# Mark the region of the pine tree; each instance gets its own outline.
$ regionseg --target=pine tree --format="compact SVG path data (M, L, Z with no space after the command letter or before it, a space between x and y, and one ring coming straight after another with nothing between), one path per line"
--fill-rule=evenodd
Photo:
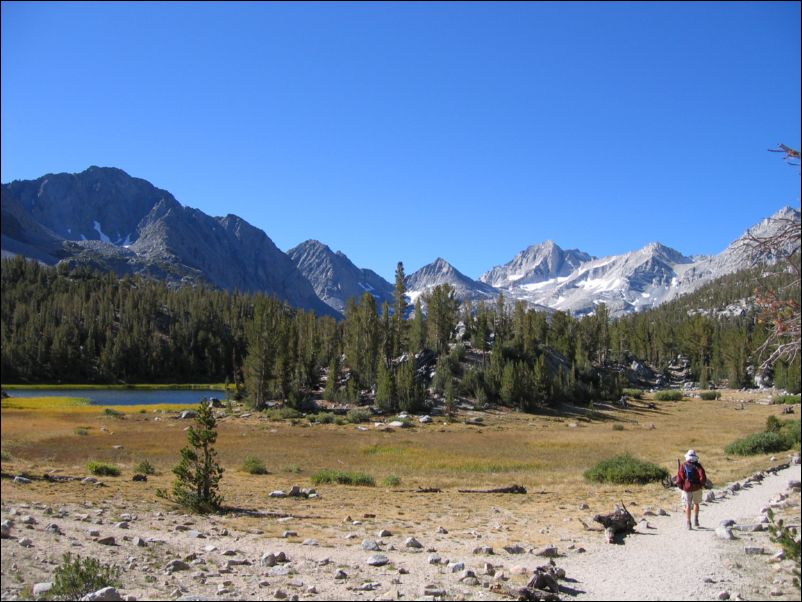
M403 262L398 261L397 268L395 274L394 306L393 323L393 356L397 357L408 348L406 333L406 323L405 318L407 307L405 277Z
M197 411L194 426L190 427L187 435L188 443L181 451L181 462L172 470L177 477L173 486L173 500L193 512L204 513L216 512L221 508L222 498L217 491L224 470L216 462L216 452L213 447L217 437L216 422L210 404L201 403Z

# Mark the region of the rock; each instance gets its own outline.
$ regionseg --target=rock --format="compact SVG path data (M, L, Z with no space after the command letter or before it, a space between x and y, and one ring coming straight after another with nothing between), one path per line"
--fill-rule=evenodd
M137 547L147 547L147 543L146 542L143 538L139 536L135 536L132 541L133 545Z
M408 548L419 549L423 548L423 546L417 539L413 537L410 537L405 540L404 546Z
M33 594L35 598L39 598L51 590L53 586L53 582L42 582L36 583L33 587Z
M33 546L33 542L30 538L24 537L18 540L18 544L23 547L31 547Z
M103 545L116 546L117 544L115 538L112 536L109 536L97 539L97 543Z
M457 573L462 571L465 570L465 566L463 562L452 562L447 565L447 566L451 573Z
M432 419L430 415L425 415L418 418L419 422L423 424L427 424L432 422Z
M299 534L295 531L291 530L287 530L283 532L282 537L284 538L297 537L298 535Z
M748 555L761 555L766 554L765 548L757 546L746 546L743 551Z
M11 533L11 527L7 520L0 524L0 538L9 538Z
M278 490L271 492L268 497L277 498L283 498L288 497L286 492L279 490Z
M504 550L511 554L521 554L525 553L526 549L519 545L507 545L509 546L504 546Z
M515 565L517 566L513 566L510 570L511 574L516 575L527 575L529 574L529 570L527 567L519 565Z
M51 523L49 524L48 524L45 530L46 532L58 535L62 535L64 534L60 527L55 523Z
M440 564L442 560L440 556L435 554L431 554L426 561L430 564Z
M185 410L180 413L179 418L182 419L192 419L196 417L198 413L193 410Z
M729 540L734 540L735 538L732 532L732 528L724 526L718 526L715 531L716 536L722 539Z
M82 601L87 601L91 602L96 601L120 601L124 600L115 587L106 587L89 594L88 594L80 599Z
M374 554L367 558L366 563L371 566L383 566L389 563L389 558L382 554Z
M535 551L535 555L543 557L552 558L556 557L559 555L557 546L546 546Z
M432 584L428 584L424 587L423 596L440 597L446 597L448 592L440 586Z
M368 539L364 539L362 543L362 548L367 551L379 551L380 549L379 545L376 541Z
M264 567L274 567L277 563L276 555L272 553L264 553L260 560L260 565Z
M730 593L727 591L722 591L718 594L717 599L720 600L729 600L730 598Z
M439 534L448 534L448 532L444 527L441 526L437 529L436 533Z
M388 537L392 536L392 532L386 529L383 529L378 533L378 537Z
M493 555L494 551L492 547L488 546L482 546L475 548L473 551L474 554L480 554Z
M181 560L176 559L168 563L164 570L169 574L179 571L189 570L190 566L185 562Z
M337 570L337 571L334 576L335 581L336 580L343 580L348 578L348 575L342 570Z
M19 484L29 484L33 481L30 479L19 475L14 477L13 482Z

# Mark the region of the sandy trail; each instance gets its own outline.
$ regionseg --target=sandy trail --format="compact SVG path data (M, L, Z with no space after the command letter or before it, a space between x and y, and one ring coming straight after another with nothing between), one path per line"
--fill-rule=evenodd
M715 529L723 519L732 519L743 525L756 523L762 509L770 500L786 490L790 479L800 480L800 466L796 465L766 477L761 483L752 485L722 500L703 504L700 513L701 529L688 531L677 494L677 504L668 517L652 516L647 519L653 529L638 527L638 533L626 537L622 545L613 545L600 542L593 544L586 554L574 555L561 559L559 565L564 568L570 581L564 585L576 590L575 600L715 600L720 592L740 593L744 599L767 599L774 574L765 577L766 591L756 590L754 570L771 572L764 557L747 557L743 550L749 544L750 536L736 532L737 540L727 541L715 536ZM796 593L792 588L784 588L787 594ZM756 564L751 570L746 567L751 562ZM773 552L778 546L765 546ZM772 598L783 599L775 594ZM794 511L799 516L798 506Z

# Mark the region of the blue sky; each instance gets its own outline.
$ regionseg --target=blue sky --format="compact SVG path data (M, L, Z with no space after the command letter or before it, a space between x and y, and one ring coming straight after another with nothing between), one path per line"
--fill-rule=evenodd
M114 166L172 192L179 202L213 215L237 214L265 231L283 251L313 237L391 280L399 259L410 273L441 255L474 279L527 247L547 239L600 256L625 252L657 240L688 254L718 253L751 225L786 205L799 207L800 171L766 150L781 142L800 147L800 6L799 2L673 3L222 3L60 3L2 2L2 182L35 178L50 172L79 172L91 165Z

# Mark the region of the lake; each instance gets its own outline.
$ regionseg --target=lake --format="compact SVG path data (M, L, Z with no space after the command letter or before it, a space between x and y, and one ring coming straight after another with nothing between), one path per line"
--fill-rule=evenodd
M10 397L61 397L84 398L89 399L92 405L126 406L131 405L176 404L191 406L198 405L203 398L215 397L225 400L225 391L208 389L186 390L176 390L102 389L27 389L23 390L7 389L6 391Z

